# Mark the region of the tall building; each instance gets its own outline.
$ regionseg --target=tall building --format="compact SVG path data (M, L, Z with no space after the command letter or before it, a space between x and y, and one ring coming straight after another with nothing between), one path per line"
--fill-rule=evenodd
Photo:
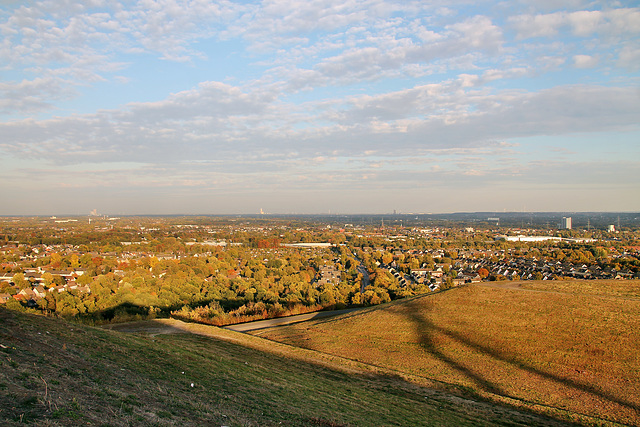
M562 218L561 227L563 229L571 229L572 227L572 218L570 217L564 217Z

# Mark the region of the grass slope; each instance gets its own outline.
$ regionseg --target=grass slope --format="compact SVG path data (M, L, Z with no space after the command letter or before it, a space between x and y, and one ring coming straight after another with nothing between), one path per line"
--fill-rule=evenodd
M582 282L534 283L463 287L370 308L357 313L257 332L262 337L442 382L442 389L457 389L495 401L516 405L581 423L594 424L609 422L640 425L640 362L638 348L640 340L640 303L638 281L606 283ZM581 286L588 286L587 292L581 293Z
M112 426L141 425L273 426L404 425L559 425L552 419L491 404L476 402L432 390L380 369L218 328L168 320L145 324L145 334L133 334L68 323L60 320L14 312L0 308L0 425L30 423L40 426L65 426L88 425ZM154 335L166 331L188 333Z

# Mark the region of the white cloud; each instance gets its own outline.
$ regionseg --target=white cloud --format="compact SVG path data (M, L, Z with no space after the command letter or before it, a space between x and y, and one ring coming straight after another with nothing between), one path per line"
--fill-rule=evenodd
M280 104L271 93L247 92L239 88L213 82L201 85L195 89L176 94L161 102L132 104L128 111L104 111L97 114L39 121L27 120L0 124L0 132L3 136L0 149L14 155L46 159L64 163L116 161L164 162L186 160L218 160L224 163L218 167L227 170L267 170L287 160L287 152L295 151L297 158L351 156L374 151L381 156L400 156L432 149L485 146L487 142L523 136L634 129L640 114L640 101L636 93L625 88L567 86L535 93L504 91L493 93L472 88L466 91L458 79L442 85L429 85L377 96L365 96L346 99L344 103L322 106L332 112L317 118L313 116L316 106L312 103L302 107ZM295 124L306 117L308 126L297 129ZM245 163L253 159L258 163Z
M68 83L58 78L48 77L44 77L28 81L0 83L0 113L7 114L14 114L18 113L25 114L49 109L53 107L52 102L69 98L75 93L68 88Z
M242 17L238 23L232 25L231 32L242 34L253 41L262 41L275 36L296 38L301 34L306 34L321 31L325 32L351 27L355 25L371 24L380 19L387 19L393 12L414 11L420 4L412 1L398 2L379 0L315 0L311 1L303 0L267 0Z
M640 45L632 45L630 44L623 47L619 53L618 64L623 68L627 69L631 71L636 71L640 70Z
M603 36L624 35L636 35L640 33L640 8L627 8L601 11L597 10L586 10L571 12L557 12L549 14L527 14L509 17L508 21L517 32L517 37L521 39L537 37L546 37L555 36L562 28L568 28L575 36L587 37L600 32Z
M166 0L158 1L142 0L132 5L109 2L102 4L98 2L89 3L72 1L56 2L41 1L15 9L5 22L0 22L0 32L6 37L0 48L0 59L13 67L34 65L52 73L64 73L90 81L97 80L112 68L111 62L119 52L154 52L166 59L183 61L203 55L190 47L191 43L219 33L223 24L239 15L246 7L227 1L221 1L214 3L198 1Z
M461 35L460 40L464 43L474 48L490 51L499 51L503 42L501 29L492 23L491 19L485 16L476 16L462 22L450 25L449 28Z
M573 59L575 67L580 68L591 68L595 67L598 63L599 62L597 57L595 57L588 55L574 55Z
M598 11L577 11L566 16L567 21L572 28L573 34L584 37L592 34L600 29L604 17L602 12Z
M565 17L563 13L552 13L554 14L538 15L523 15L511 17L509 19L510 24L517 30L517 37L521 39L537 37L548 37L556 35L558 30L565 21Z
M432 63L439 62L437 72L444 72L461 68L474 68L474 61L482 59L485 52L493 56L502 50L503 40L501 30L486 17L478 16L451 25L438 34L434 33L426 39L396 38L392 36L365 37L353 47L347 48L338 54L320 59L311 70L292 67L283 67L273 70L276 75L288 78L289 90L295 91L312 87L334 85L347 85L362 81L430 75L435 72Z

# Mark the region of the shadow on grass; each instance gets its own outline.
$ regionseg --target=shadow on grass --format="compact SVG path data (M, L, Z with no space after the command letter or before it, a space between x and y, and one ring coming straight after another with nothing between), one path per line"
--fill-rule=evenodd
M497 361L504 362L518 369L580 392L589 394L635 411L640 411L640 409L636 404L608 393L593 386L538 369L520 360L514 355L507 354L499 349L484 345L457 332L435 324L427 318L422 308L414 310L406 310L406 316L414 325L419 337L419 343L424 350L477 385L480 390L516 399L520 398L508 394L497 384L484 377L481 373L460 363L454 358L444 353L437 345L435 339L436 334L441 334L482 354L491 357ZM428 296L424 295L413 300L412 304Z
M630 402L612 395L587 384L558 376L531 366L518 359L515 355L507 354L499 349L489 347L442 326L437 325L430 321L422 310L415 310L405 313L418 332L419 342L423 349L434 357L447 365L453 370L471 381L479 389L497 395L510 397L500 384L493 382L479 371L462 363L454 357L446 353L438 344L436 335L441 334L478 352L499 361L507 363L519 369L539 376L562 385L609 401L630 409L638 410L637 406ZM138 315L144 315L146 307L126 303L101 313L101 317L112 318L119 314ZM350 313L347 317L358 316L369 312L386 309L387 305L381 306L368 307L356 312ZM408 382L403 384L401 378L396 378L395 383L401 389L408 386ZM344 315L339 318L325 320L324 322L338 322L344 319ZM305 348L304 333L297 338L302 341L298 344ZM415 303L429 295L412 298L411 304ZM379 381L387 381L386 377L381 375L377 377ZM389 388L390 393L397 392ZM527 412L520 409L514 411Z
M262 384L276 384L275 393L280 394L287 393L282 384L293 384L297 390L285 404L295 406L295 399L302 399L314 407L324 407L330 409L325 415L332 419L346 420L347 424L321 419L318 425L367 425L512 425L574 425L566 421L536 413L523 408L516 408L505 405L465 399L447 392L434 390L407 380L400 375L390 373L354 371L349 364L344 366L339 362L319 362L313 354L300 354L293 346L282 344L285 348L275 347L269 341L252 337L247 341L233 337L222 338L194 332L193 337L179 338L189 341L201 342L209 352L207 341L216 345L216 354L226 360L241 359L244 364L240 369L249 369L253 366L259 367L260 375L252 380L261 390L260 395L274 391L262 390ZM268 364L277 367L269 369ZM252 400L259 396L252 394ZM267 398L272 402L275 396ZM315 418L307 418L308 423ZM337 409L342 406L349 409Z
M348 370L336 363L320 363L312 356L302 356L291 347L276 352L271 342L226 331L218 338L206 334L168 335L152 339L109 333L87 326L70 329L66 322L0 309L0 337L4 343L14 337L16 347L10 355L0 351L0 361L11 359L16 365L0 373L0 420L22 421L31 406L39 411L39 425L48 419L66 425L133 425L158 425L158 418L171 418L171 425L289 425L345 426L352 425L540 425L560 424L552 419L481 402L462 401L444 393L433 392L390 375L365 374ZM46 399L56 402L60 410L47 409ZM64 375L64 368L77 372L77 376ZM28 379L17 381L22 372L29 372ZM80 334L68 332L74 329L83 330ZM15 404L15 396L20 396L20 405ZM210 328L217 334L221 330Z

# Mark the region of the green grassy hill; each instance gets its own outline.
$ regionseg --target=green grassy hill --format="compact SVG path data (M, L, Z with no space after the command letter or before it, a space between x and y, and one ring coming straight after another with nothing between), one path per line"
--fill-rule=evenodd
M437 383L396 374L392 371L213 327L166 320L135 325L142 333L127 333L74 324L59 320L15 312L0 308L0 425L70 426L85 425L108 426L184 426L290 426L491 425L547 425L562 424L550 418L511 408L463 398L429 388Z
M509 404L585 424L620 423L640 426L640 357L638 351L640 340L640 281L568 282L492 282L416 297L366 309L356 313L258 332L261 337L398 371L404 374L438 381L440 390L462 391L491 401Z

